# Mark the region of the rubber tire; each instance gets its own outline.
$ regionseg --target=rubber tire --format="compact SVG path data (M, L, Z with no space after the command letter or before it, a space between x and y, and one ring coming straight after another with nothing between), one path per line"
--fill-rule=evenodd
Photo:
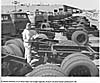
M4 53L14 54L14 53L10 47L8 46L2 46L2 55L3 53L6 54Z
M19 45L18 44L18 48L19 46L20 48L24 55L25 51L25 50L23 42L21 39L16 39L15 38L16 42L18 42Z
M75 31L72 35L71 40L72 38L72 42L73 41L79 45L86 45L88 42L88 34L86 32L82 31ZM77 39L78 36L82 34L86 35L85 36L85 40L83 42L79 42Z
M14 39L6 41L5 45L12 44L14 44L20 48L20 49L23 53L24 55L25 50L24 45L20 42L22 42L21 39Z
M62 68L64 71L66 75L66 76L70 76L69 75L72 69L74 69L76 67L82 65L80 66L85 66L90 70L91 76L97 76L98 75L98 71L96 65L88 58L81 56L76 56L78 57L74 57L68 60L67 60L66 64L62 66Z
M65 40L67 41L60 41L60 43L58 43L59 45L70 46L78 46L75 42L70 40Z
M12 44L18 45L18 44L15 39L11 39L11 40L6 41L5 45Z
M9 63L7 62L2 62L1 66L2 70L1 69L2 73L2 76L6 76L11 75L12 72L9 71Z
M43 65L39 65L38 67L34 68L32 72L29 73L25 76L29 76L31 77L34 76L45 77L49 76L47 77L64 77L65 75L62 69L59 67L55 65L47 64Z
M23 53L21 51L19 47L18 47L14 44L10 44L6 45L9 46L12 50L16 56L23 57Z
M39 34L38 38L48 39L47 35L43 34Z
M79 56L86 58L90 59L89 58L87 55L80 53L73 53L75 54L71 54L64 58L64 59L61 64L61 68L63 68L63 67L67 62L69 60L75 57L81 57Z
M78 27L75 29L80 29L84 31L85 31L87 30L83 27Z

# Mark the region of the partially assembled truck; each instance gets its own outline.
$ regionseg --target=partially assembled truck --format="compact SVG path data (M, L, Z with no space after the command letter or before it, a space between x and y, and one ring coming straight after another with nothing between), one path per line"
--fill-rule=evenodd
M93 33L92 31L90 34L90 32L83 29L83 27L76 29L77 28L72 29L72 28L64 30L51 28L51 29L35 29L37 30L39 34L44 34L45 36L35 39L37 40L29 41L32 45L31 50L31 54L33 55L33 59L32 60L36 59L38 60L31 65L27 63L25 58L24 57L25 50L22 39L21 33L25 27L26 23L31 21L28 18L26 13L19 13L15 12L17 13L6 14L2 14L2 36L1 63L2 76L18 76L43 77L78 77L82 76L87 77L95 77L99 76L99 64L96 64L92 61L97 60L99 61L99 45L96 49L96 50L89 45L88 40L89 42L88 35ZM63 33L64 36L68 37L68 40L63 41L59 42L59 40L55 40L54 41L55 33ZM36 50L36 54L34 54L33 50ZM98 29L96 33L99 33Z
M91 76L96 77L94 76L99 76L99 68L98 70L99 64L95 64L94 65L93 60L99 60L99 52L96 51L91 48L91 46L80 46L75 43L75 42L68 40L69 41L64 41L61 43L60 44L58 40L44 39L38 38L34 41L29 41L32 43L31 52L33 56L33 60L35 59L39 60L35 62L34 61L32 65L29 65L24 58L23 52L25 51L21 49L24 47L22 46L21 39L10 40L5 43L5 46L2 46L2 54L1 58L2 62L2 76L28 76L32 77L36 76L44 77L48 76L55 77L61 76L59 77L65 76L69 77L78 76L85 76L83 77ZM38 52L35 54L34 54L34 50ZM19 42L20 40L20 44Z

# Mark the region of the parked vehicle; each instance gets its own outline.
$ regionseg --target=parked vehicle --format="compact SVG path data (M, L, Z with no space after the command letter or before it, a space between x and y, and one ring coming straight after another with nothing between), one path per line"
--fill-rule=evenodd
M14 12L10 13L12 20L13 23L16 29L16 32L19 33L20 32L21 33L23 29L25 29L27 23L29 22L30 24L30 21L28 17L27 13L21 12Z
M2 37L1 35L2 39L2 44L6 43L4 42L6 41L11 38L11 37L16 35L16 30L14 25L12 21L12 19L10 15L11 14L1 14L1 33Z
M1 14L1 26L2 30L1 28L2 32L2 35L12 35L16 34L15 28L13 22L12 23L12 19L10 15L11 14Z
M2 76L27 76L34 77L38 76L42 77L52 76L50 77L67 76L85 76L85 77L90 76L98 76L98 69L94 63L92 61L96 59L99 55L99 53L94 51L90 46L78 46L75 42L71 41L64 41L61 43L60 44L57 40L43 39L39 39L41 38L37 39L35 40L37 41L29 41L31 42L33 47L32 46L31 52L33 56L33 57L37 59L38 58L38 61L37 61L31 65L31 66L26 63L24 57L16 52L19 50L14 50L14 45L16 45L16 43L14 44L15 43L11 41L7 42L6 44L6 48L2 50ZM38 57L34 55L34 53L32 52L35 48L36 51L37 49ZM9 50L5 50L8 46L9 48ZM14 52L12 56L11 51ZM19 41L14 40L17 42ZM20 50L19 46L17 45ZM12 44L10 43L12 42Z
M27 23L30 22L30 21L26 13L18 12L11 12L13 13L3 14L1 16L1 25L2 39L2 46L5 42L6 41L10 39L15 38L16 38L20 37L21 39L21 34L23 30L24 29L25 29Z

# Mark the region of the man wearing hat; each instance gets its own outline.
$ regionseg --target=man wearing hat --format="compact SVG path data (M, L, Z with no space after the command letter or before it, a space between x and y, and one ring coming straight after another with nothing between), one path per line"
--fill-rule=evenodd
M35 29L35 25L34 28L33 26L31 30L31 25L32 24L28 23L27 22L26 27L22 33L24 43L25 51L25 59L27 59L27 62L30 63L31 61L31 42L30 42L33 38L33 36L37 35L37 33Z

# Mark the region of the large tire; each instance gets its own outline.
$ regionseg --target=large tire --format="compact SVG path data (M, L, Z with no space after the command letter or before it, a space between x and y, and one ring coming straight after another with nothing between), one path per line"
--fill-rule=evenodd
M2 52L1 50L2 54L10 54L14 55L15 54L9 46L2 46Z
M73 39L71 40L75 42L79 45L86 45L88 42L88 34L86 32L82 31L75 31L72 35L71 39Z
M6 46L9 46L16 56L23 57L23 53L21 52L20 48L13 44L9 44Z
M66 41L61 40L58 44L60 45L69 46L78 46L74 41L68 40L64 40Z
M19 47L23 54L24 54L24 52L25 50L22 42L21 39L11 39L13 40L9 40L5 43L6 44L4 45L13 44Z
M47 39L48 39L47 35L43 34L39 34L38 38Z
M83 27L78 27L75 29L79 29L85 31L87 30Z
M24 45L22 40L17 38L18 39L15 39L18 44L18 46L21 50L23 53L24 55L25 51Z
M18 43L14 40L16 39L12 39L7 41L6 41L5 45L12 44L13 44L17 45Z
M97 76L98 75L98 71L95 64L88 58L82 56L78 56L76 57L70 58L70 59L66 61L66 64L62 66L62 68L64 71L67 77L68 76L86 76L84 77L91 76Z
M80 56L85 58L89 58L89 57L83 54L79 53L73 53L75 54L71 54L66 57L65 58L62 62L61 65L62 68L65 64L66 66L66 64L68 61L69 60L75 57L80 57Z
M62 69L59 67L55 65L52 65L48 64L50 65L44 64L46 65L41 65L37 67L31 72L26 75L26 76L30 76L30 77L34 76L45 77L49 76L50 77L60 77L65 76L65 75Z
M7 62L2 62L1 66L2 70L2 76L6 76L11 75L12 72L9 70L9 63Z

